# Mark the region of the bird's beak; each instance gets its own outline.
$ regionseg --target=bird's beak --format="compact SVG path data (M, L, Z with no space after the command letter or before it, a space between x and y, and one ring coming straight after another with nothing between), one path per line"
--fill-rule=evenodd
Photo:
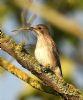
M33 31L34 29L34 27L28 27L28 30Z
M36 27L29 27L28 31L29 30L35 32L34 36L36 33L36 37L37 36L39 32L38 32Z
M36 27L29 27L28 29L32 31L35 31L36 29Z

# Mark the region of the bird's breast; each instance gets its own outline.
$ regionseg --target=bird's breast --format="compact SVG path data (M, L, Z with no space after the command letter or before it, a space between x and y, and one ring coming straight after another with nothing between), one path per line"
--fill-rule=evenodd
M51 50L46 47L42 47L40 48L36 48L35 51L35 57L38 62L44 66L48 65L52 66L55 66L56 62L55 63L55 58L53 53L52 50Z

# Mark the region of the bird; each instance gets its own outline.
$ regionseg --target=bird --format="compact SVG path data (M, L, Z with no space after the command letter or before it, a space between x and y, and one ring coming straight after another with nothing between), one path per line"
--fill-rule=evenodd
M36 34L37 40L36 47L35 48L34 55L36 59L40 64L41 65L45 67L47 69L49 69L53 71L53 73L54 73L59 76L62 77L63 77L62 72L60 61L59 56L58 50L56 46L56 44L52 38L50 34L49 30L47 26L43 24L40 24L36 25L34 27L30 27L30 30L34 32Z
M34 31L35 35L37 38L36 46L33 47L35 47L33 51L34 51L34 55L36 59L39 63L40 65L45 67L45 72L49 72L47 71L52 70L53 73L62 78L63 77L62 72L61 64L60 62L58 50L56 44L52 38L48 28L46 25L42 24L38 24L38 25L33 26L35 27L30 26L27 28L21 28L14 31L27 30ZM30 44L30 49L28 45L27 45L23 48L25 48L25 50L31 54L30 50L31 52L32 50L31 51L32 46Z

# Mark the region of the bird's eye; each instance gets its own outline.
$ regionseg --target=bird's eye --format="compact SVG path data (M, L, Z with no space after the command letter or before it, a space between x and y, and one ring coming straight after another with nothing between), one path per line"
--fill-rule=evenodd
M41 30L41 27L39 27L37 28Z

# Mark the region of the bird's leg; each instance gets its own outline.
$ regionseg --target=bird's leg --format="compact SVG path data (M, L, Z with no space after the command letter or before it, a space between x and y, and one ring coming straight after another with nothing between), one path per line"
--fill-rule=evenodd
M45 72L51 72L58 76L58 77L62 77L60 69L58 66L54 67L51 67L48 63L45 67Z
M57 77L62 78L62 75L58 66L54 67L52 67L48 64L46 65L45 65L42 71L46 73L49 73L50 72L56 75ZM42 67L43 67L41 64L39 65Z
M48 73L50 72L53 73L52 69L49 64L48 64L44 66L43 71L43 72Z

